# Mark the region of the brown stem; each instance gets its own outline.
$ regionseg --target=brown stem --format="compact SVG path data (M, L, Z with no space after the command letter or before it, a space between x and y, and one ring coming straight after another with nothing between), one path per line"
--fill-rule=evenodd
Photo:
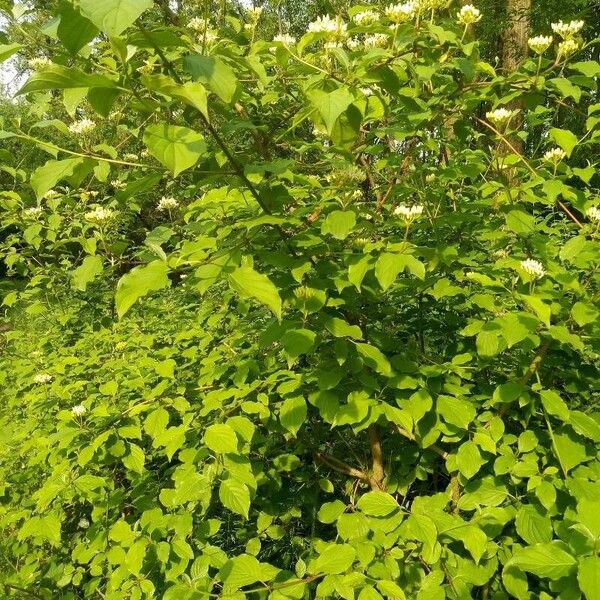
M319 461L337 471L364 481L370 481L370 476L364 471L357 469L338 459L331 457L319 452L317 452L314 457Z
M372 484L375 483L375 489L383 489L383 482L385 475L383 464L383 457L379 432L376 424L372 423L368 428L368 434L372 460Z

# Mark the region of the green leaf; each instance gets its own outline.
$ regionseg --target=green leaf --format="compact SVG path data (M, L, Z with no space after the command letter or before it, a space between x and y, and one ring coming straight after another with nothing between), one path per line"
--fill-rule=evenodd
M137 18L146 10L152 7L152 0L80 0L79 5L82 15L91 21L99 30L104 32L110 37L117 36L134 23Z
M576 323L581 327L587 325L596 321L600 312L591 304L580 302L576 302L571 309L571 314Z
M573 572L577 563L576 559L569 553L564 550L558 543L541 543L518 549L508 564L517 566L523 571L531 573L539 577L548 578L554 580L567 576Z
M81 13L69 2L61 2L59 9L60 20L57 30L57 35L59 39L71 54L76 55L80 50L97 36L98 32L98 28L90 21L81 15Z
M216 453L236 453L238 450L238 438L233 428L226 424L213 424L206 429L203 440L205 445Z
M356 343L355 345L359 355L361 356L366 365L382 375L388 377L392 377L392 370L391 365L386 356L376 347L366 343Z
M301 328L302 329L292 329L285 332L281 339L282 344L287 356L292 360L293 360L302 354L308 353L312 348L314 346L316 335L313 331Z
M76 69L65 67L58 65L53 65L47 67L43 70L32 75L24 85L17 93L17 95L27 94L33 92L55 89L88 88L116 88L118 83L102 75L84 73Z
M238 94L238 83L234 72L228 64L221 59L217 57L198 55L190 55L185 57L183 62L185 70L191 75L193 79L207 85L211 91L217 95L222 100L227 103L231 103Z
M0 45L0 64L6 60L19 51L23 46L17 43L5 45Z
M437 409L439 413L446 422L466 430L472 424L476 414L475 408L472 404L465 400L445 395L440 395L437 400Z
M502 575L502 581L506 590L513 596L519 600L529 600L530 596L528 589L528 582L527 577L523 571L517 567L511 564L507 564L503 570Z
M279 416L281 424L283 427L295 436L300 428L306 420L307 414L307 407L305 399L301 396L296 396L285 399L280 408Z
M143 140L147 147L150 154L170 170L176 176L185 170L193 166L206 151L206 145L202 135L186 127L171 125L164 123L149 125L144 131Z
M388 493L381 491L373 491L365 493L361 496L356 506L367 515L377 517L386 517L399 508L397 501Z
M521 506L516 516L515 523L517 532L522 539L529 544L544 543L550 542L552 538L553 532L552 524L549 518L543 515L532 505Z
M348 324L345 320L334 317L326 320L324 324L327 330L335 337L349 337L353 339L361 339L363 336L360 326Z
M597 443L600 443L600 423L592 417L580 411L570 411L570 424L577 433Z
M586 600L600 600L600 557L596 556L588 556L590 557L581 558L579 562L577 579L581 590L584 593Z
M282 303L277 288L267 276L259 273L249 266L242 266L229 275L229 280L230 286L243 297L251 297L268 306L279 320L281 317Z
M37 168L31 176L30 182L38 200L42 198L46 192L53 188L59 181L72 176L76 168L85 162L83 158L72 158L61 160L52 160L48 161L42 166Z
M577 136L570 131L556 128L551 128L548 133L551 139L562 148L569 157L571 156L573 150L577 144L578 140Z
M551 311L551 307L545 303L543 300L536 296L528 295L521 295L521 297L525 302L535 313L538 317L546 326L550 327Z
M336 501L324 503L320 508L317 515L318 520L323 523L328 524L334 523L338 518L338 517L345 512L346 506L344 503L339 500L334 500Z
M80 291L85 291L88 284L96 278L103 270L103 264L102 257L98 255L84 257L82 264L73 271L72 276L73 286Z
M556 417L563 421L569 421L569 410L566 404L556 392L552 390L542 390L540 393L542 403L547 413Z
M319 556L309 562L307 568L307 572L312 575L319 574L339 574L348 570L353 563L356 557L356 552L353 547L347 544L339 544L331 543L323 548Z
M163 407L159 407L149 414L146 418L144 424L144 431L155 440L166 430L169 422L169 413Z
M115 300L116 308L119 319L124 316L138 299L145 296L151 292L159 290L169 286L170 282L167 275L168 271L167 266L163 261L157 260L143 266L136 267L126 274L122 276L117 285Z
M331 234L334 238L342 240L346 238L354 227L356 223L356 216L354 212L349 210L347 211L336 210L329 214L323 222L321 228L321 234Z
M519 210L511 210L506 216L506 224L509 229L515 233L520 234L530 234L536 231L536 221L534 217L523 211Z
M340 116L353 102L354 98L347 88L341 87L331 92L326 92L322 90L311 90L307 94L310 101L322 118L326 126L329 135L332 135L335 126Z
M573 468L586 460L587 456L587 451L585 445L568 428L564 428L564 432L555 433L554 440L559 461L563 468L568 472Z
M229 478L222 481L219 488L219 498L223 506L235 513L241 515L247 519L249 514L250 502L250 492L247 485L235 479Z
M126 468L141 474L144 471L145 455L143 451L140 447L133 443L128 444L129 453L121 460Z
M141 78L143 84L149 89L171 98L177 99L197 109L208 119L207 95L206 90L203 84L198 82L187 82L183 84L178 84L170 78L164 75L146 75Z
M404 260L404 255L388 252L384 252L378 257L375 267L375 275L383 290L386 291L394 282L399 274L404 268L405 264Z
M482 458L478 447L475 443L468 441L460 446L457 453L456 460L457 466L461 474L468 479L472 478L480 469L485 462Z

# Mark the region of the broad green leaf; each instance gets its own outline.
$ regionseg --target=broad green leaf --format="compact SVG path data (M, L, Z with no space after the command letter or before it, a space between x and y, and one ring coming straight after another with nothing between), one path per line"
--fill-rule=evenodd
M356 557L356 552L353 547L347 544L336 544L332 543L325 547L318 556L310 561L307 567L308 574L338 574L347 571L353 563Z
M471 403L466 400L445 395L440 395L437 400L437 410L444 420L448 423L467 430L473 422L476 414L476 409Z
M361 329L358 325L350 325L345 320L335 317L333 317L326 320L324 324L327 330L335 337L349 337L353 339L361 339L363 336Z
M210 90L226 103L230 103L235 99L238 94L238 83L234 72L230 66L224 61L217 57L198 55L190 55L185 57L183 62L185 70L191 75L193 79L207 85Z
M366 343L356 343L355 345L359 355L362 357L366 365L382 375L388 377L392 377L392 370L391 365L386 356L376 347Z
M0 64L6 60L19 51L23 46L17 43L10 44L0 45Z
M300 428L306 420L307 414L307 408L305 400L302 396L294 396L284 400L280 408L279 416L281 425L287 430L295 436Z
M17 93L18 95L27 94L33 92L55 89L86 88L92 88L96 89L107 88L117 88L117 82L103 75L95 74L87 74L76 69L62 66L56 64L46 67L41 71L34 73Z
M598 319L599 312L593 305L582 302L576 302L571 309L571 314L578 325L582 327L594 322Z
M586 600L600 600L600 557L596 556L588 556L590 557L580 558L577 577L580 589L584 593Z
M75 169L83 164L84 158L71 158L62 160L52 160L48 161L42 166L37 168L32 174L30 183L33 188L37 198L40 199L60 181L73 175Z
M204 444L216 453L236 453L238 450L238 438L233 428L226 424L212 424L206 430L204 436Z
M378 257L375 267L375 275L383 290L386 291L396 279L399 273L403 270L405 265L404 260L404 255L388 252L384 252Z
M468 479L472 478L480 469L485 462L482 458L478 446L474 443L468 440L459 447L456 457L457 466L461 474Z
M509 229L515 233L520 234L530 234L536 231L536 222L534 217L523 211L519 210L511 210L506 216L506 224Z
M550 542L552 538L553 532L552 524L549 518L543 515L532 505L521 506L518 512L515 521L516 528L517 532L522 539L529 544L543 543Z
M58 38L69 52L74 55L97 36L98 32L98 28L89 20L82 16L80 12L69 2L60 2L59 11L60 21L58 25L57 32Z
M560 544L552 543L541 543L518 549L508 564L516 566L523 571L534 574L539 577L555 580L567 576L573 572L577 563L576 559L562 548Z
M528 582L526 574L518 567L512 564L507 564L503 570L502 575L502 581L506 590L513 596L519 600L529 600L530 596L528 589Z
M341 87L331 92L326 92L322 90L310 90L307 95L310 101L323 120L329 134L332 135L336 123L340 116L353 102L354 98L347 88Z
M521 295L521 297L525 302L535 313L538 317L546 326L550 327L551 311L551 307L547 304L540 298L536 296L528 295Z
M356 216L354 212L350 210L345 211L337 210L327 215L321 226L321 234L331 234L334 238L342 240L346 238L355 226L356 222Z
M142 449L137 445L129 442L128 447L129 451L127 455L123 457L122 461L125 467L137 473L142 473L144 469L145 459L145 455Z
M162 407L158 407L147 416L144 423L144 431L155 440L167 429L169 421L169 414L166 409Z
M577 136L570 131L556 128L551 128L548 133L551 139L563 149L567 156L571 156L571 154L578 142Z
M208 119L207 95L206 90L202 83L196 82L187 82L183 84L179 84L170 78L164 75L146 75L141 78L143 84L149 89L171 98L177 99L187 104L196 108Z
M600 422L595 419L591 416L579 411L570 411L570 424L577 433L597 443L600 443Z
M81 13L84 17L88 19L101 31L111 37L120 35L126 29L133 24L138 17L146 10L152 7L152 0L80 0L79 5Z
M587 457L587 450L583 442L567 428L564 428L564 431L555 433L554 437L554 441L556 448L557 458L564 469L568 471L585 461Z
M229 280L230 286L243 297L250 297L255 299L270 308L277 318L281 318L282 303L277 288L267 276L259 273L249 266L242 266L229 275Z
M304 328L287 330L281 338L281 342L286 354L292 361L302 354L308 353L314 345L316 336L314 332Z
M143 140L148 149L149 153L170 170L177 176L183 171L193 166L206 151L206 145L202 135L186 127L171 125L164 123L149 125L144 131Z
M361 496L356 506L367 515L377 517L383 517L387 516L399 508L398 502L388 493L381 491L373 491L365 493Z
M337 520L339 516L345 512L346 506L344 503L339 500L334 500L336 501L324 503L320 508L318 512L317 517L320 522L328 524L333 523Z
M124 316L138 299L145 296L151 292L159 290L169 286L170 282L167 275L168 271L167 265L163 261L157 260L143 266L136 267L126 274L122 276L118 283L115 297L115 301L117 313L120 319Z
M569 410L566 404L559 395L558 393L553 390L541 390L540 393L542 404L547 413L556 417L563 421L569 421Z
M219 488L219 498L223 506L235 513L247 518L249 513L250 503L250 492L248 486L233 478L229 478L222 481Z
M88 284L96 278L103 270L103 264L102 257L98 255L94 255L85 257L81 265L79 266L73 271L72 276L73 286L80 291L85 291Z

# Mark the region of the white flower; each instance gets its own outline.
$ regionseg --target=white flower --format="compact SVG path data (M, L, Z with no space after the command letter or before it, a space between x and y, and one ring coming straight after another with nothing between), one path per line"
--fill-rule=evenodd
M581 30L585 25L584 21L580 20L574 20L568 23L564 23L562 20L557 23L552 23L551 27L554 32L564 39L568 39L571 38Z
M418 5L419 3L419 8L426 10L427 9L433 10L437 10L443 8L448 4L448 0L419 0Z
M555 165L562 161L566 157L566 153L560 148L556 147L547 151L544 155L544 160L551 163L555 164Z
M179 202L175 198L163 196L160 200L157 205L157 210L164 211L176 209L179 205Z
M461 8L457 15L458 22L464 25L470 25L478 22L481 18L481 14L480 10L476 8L472 5L466 5Z
M347 47L352 50L354 50L362 46L362 41L357 37L351 37L353 38L349 38L346 42Z
M527 274L536 279L543 277L545 273L545 270L543 266L540 262L530 258L520 262L521 267Z
M365 37L364 44L366 48L373 47L384 48L388 46L389 40L388 35L381 33L377 33Z
M123 158L125 159L123 160L130 162L139 160L139 156L137 154L133 153L126 153Z
M280 34L275 36L274 35L273 41L282 43L285 45L293 45L297 42L295 37L288 34Z
M34 206L36 207L30 207L25 209L24 212L28 217L35 218L41 215L43 211L43 208L38 206Z
M338 48L342 46L341 42L337 41L329 41L324 43L324 47L326 50L330 50Z
M102 225L106 223L112 219L115 214L113 210L107 208L101 207L96 207L95 209L85 214L86 220L98 225Z
M56 190L52 189L48 190L43 196L44 199L52 199L59 196L60 194Z
M85 518L81 518L78 522L78 527L81 529L87 529L90 525L90 524L89 520Z
M518 110L510 110L503 108L499 108L492 111L486 113L486 117L489 121L498 126L506 123L514 116L518 113Z
M79 417L84 415L87 411L86 407L80 404L76 405L71 408L71 411L73 415Z
M118 190L118 189L122 189L126 187L127 185L126 183L116 179L110 181L110 185L114 188Z
M587 216L589 220L593 221L600 222L600 208L596 207L597 206L592 206L586 210L586 216Z
M263 7L258 6L260 7L253 7L248 9L247 12L248 15L250 20L255 23L258 22L263 11Z
M53 380L53 376L51 374L45 373L39 373L41 374L37 374L34 378L34 382L37 384L45 384L49 383Z
M317 18L317 20L309 24L308 28L308 32L320 33L323 32L328 34L332 39L345 40L347 36L347 25L340 17L332 18L327 15Z
M412 1L408 1L408 2L389 5L385 10L386 15L390 21L398 24L409 21L417 12L417 5Z
M200 17L194 17L188 21L188 27L196 31L200 32L204 32L208 28L209 24L208 20Z
M379 15L376 11L370 10L366 10L358 13L354 15L352 19L357 25L362 26L366 26L375 23L379 20Z
M37 57L29 60L28 65L31 69L37 71L42 70L52 65L53 63L51 60L45 57Z
M142 74L149 74L153 73L154 70L156 65L153 60L148 59L144 61L144 62L138 69L137 67L137 71Z
M573 39L566 39L558 44L558 56L568 56L576 52L579 48L579 42Z
M69 131L74 134L85 135L89 133L95 129L96 123L90 119L84 118L69 125Z
M423 205L415 205L409 206L401 204L394 209L394 215L399 216L406 222L411 222L422 214L424 209Z
M529 47L536 53L542 55L551 45L553 40L552 36L541 36L536 36L529 39L528 42Z
M426 183L432 183L435 181L436 177L434 173L430 173L426 175L425 179Z

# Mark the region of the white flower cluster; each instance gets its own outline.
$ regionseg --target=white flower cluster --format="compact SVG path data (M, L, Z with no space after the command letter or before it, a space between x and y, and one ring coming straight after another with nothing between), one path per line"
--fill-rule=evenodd
M103 225L110 221L115 215L114 211L108 208L100 207L96 207L95 209L85 214L86 220L98 225Z
M126 153L125 155L124 153L123 159L126 161L135 161L139 160L139 156L137 154L133 153Z
M457 11L457 19L460 24L466 25L470 25L476 23L481 19L482 15L480 10L469 4L462 7L458 13Z
M32 218L36 218L42 214L43 210L43 208L39 206L34 206L36 207L30 207L25 209L24 212L27 216Z
M331 40L345 40L347 36L347 25L340 17L332 18L328 15L323 15L325 16L319 17L308 25L308 32L315 33L327 33Z
M176 209L179 205L179 202L173 197L169 197L163 196L160 200L157 205L157 210L164 211Z
M536 279L542 278L545 274L545 270L543 266L540 262L530 258L520 262L521 267L527 274Z
M580 45L578 41L574 39L568 39L561 41L558 45L558 56L568 56L572 54L578 50Z
M424 207L421 205L416 205L408 206L404 204L401 204L394 209L394 215L398 216L406 222L408 223L411 222L417 218L423 213Z
M376 33L371 35L366 36L364 40L364 46L367 48L384 48L388 46L389 42L389 38L387 34L380 33Z
M600 208L596 207L597 206L592 206L586 210L586 216L587 216L589 220L593 221L600 222Z
M293 45L297 42L295 37L288 34L280 34L275 36L274 35L273 42L277 42L282 43L289 46Z
M78 522L78 527L81 529L87 529L90 525L90 524L89 520L85 518L81 518Z
M69 125L69 131L74 134L85 135L90 133L96 128L96 124L92 119L84 118Z
M198 32L204 32L209 26L209 21L201 17L192 17L188 23L188 27Z
M372 24L378 22L379 18L379 14L375 11L371 10L366 10L358 13L354 15L352 19L357 25L362 26L367 26Z
M391 22L398 24L409 21L418 11L418 7L416 3L412 1L389 5L385 10L386 15Z
M119 190L120 189L124 189L127 185L126 183L117 179L110 181L110 185L115 189Z
M249 18L253 23L257 23L263 11L263 7L253 7L246 10Z
M499 108L492 111L486 113L486 118L491 122L497 126L500 126L505 124L518 113L518 110L511 110L504 108Z
M543 36L542 35L529 38L528 43L529 47L536 53L540 55L542 54L551 46L553 39L551 36Z
M84 415L87 411L86 407L80 404L76 405L71 408L71 411L73 415L79 417Z
M566 40L574 37L585 25L584 21L580 20L574 20L568 23L561 21L557 23L552 23L551 27L554 32L561 37Z
M544 160L551 163L556 165L566 157L566 153L560 148L556 147L547 151L544 155Z
M61 194L59 192L53 189L51 189L47 191L43 196L44 199L52 199L57 197Z
M46 57L37 57L29 60L28 65L32 70L39 71L44 69L52 65L54 63Z
M53 376L51 374L45 373L39 373L41 374L37 374L34 378L34 383L39 384L45 384L49 383L53 380Z

